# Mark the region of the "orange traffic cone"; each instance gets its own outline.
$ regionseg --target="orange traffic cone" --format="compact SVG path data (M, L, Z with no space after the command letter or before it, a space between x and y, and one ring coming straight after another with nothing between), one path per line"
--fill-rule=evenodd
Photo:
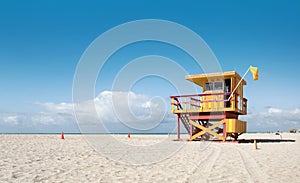
M62 132L61 135L61 139L65 140L64 139L64 132Z
M130 138L130 133L128 133L128 138Z

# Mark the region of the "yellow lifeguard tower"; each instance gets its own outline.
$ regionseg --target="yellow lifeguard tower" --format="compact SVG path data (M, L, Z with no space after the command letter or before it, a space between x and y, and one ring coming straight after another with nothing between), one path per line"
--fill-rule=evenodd
M219 139L225 141L227 137L231 137L237 140L238 136L246 132L246 122L238 119L239 115L247 115L247 99L244 97L243 88L246 84L244 78L250 69L252 73L255 81L258 79L258 69L251 66L242 78L236 71L228 72L207 74L187 75L186 79L202 87L203 91L203 94L198 94L175 96L171 96L172 113L177 114L178 118L177 122L178 132L178 139L180 139L180 121L190 135L190 141L198 139L205 140L214 137Z

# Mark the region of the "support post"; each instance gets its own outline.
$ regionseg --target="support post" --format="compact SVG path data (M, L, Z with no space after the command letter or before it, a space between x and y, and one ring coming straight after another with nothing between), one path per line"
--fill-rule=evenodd
M177 123L177 129L178 127L177 132L177 137L179 141L180 139L180 114L178 114Z
M255 138L254 141L254 150L257 150L257 143Z
M192 137L193 133L193 128L191 123L190 125L190 137Z
M226 121L223 125L223 132L224 140L225 142L227 137L226 128Z

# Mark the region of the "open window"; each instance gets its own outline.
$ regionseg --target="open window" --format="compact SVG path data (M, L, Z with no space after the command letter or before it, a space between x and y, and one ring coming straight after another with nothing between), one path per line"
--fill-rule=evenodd
M224 92L226 93L231 92L231 79L225 79L225 83ZM231 102L230 101L226 101L225 104L225 106L226 108L231 107ZM231 95L225 95L224 98L226 100L228 100L230 96Z

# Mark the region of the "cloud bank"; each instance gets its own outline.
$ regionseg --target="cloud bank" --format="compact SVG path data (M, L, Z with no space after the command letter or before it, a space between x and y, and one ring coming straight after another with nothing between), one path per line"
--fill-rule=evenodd
M74 104L76 108L76 115L74 112L74 108L73 103L56 103L48 102L44 103L38 102L35 104L41 106L41 111L34 113L12 113L4 112L0 113L0 133L58 133L62 131L69 132L79 133L83 125L93 124L96 125L104 125L106 129L106 132L119 133L131 131L140 132L144 131L149 132L164 132L171 133L174 129L176 124L175 116L171 114L167 105L169 101L164 101L160 98L152 98L148 96L131 92L122 92L102 91L97 97L92 100L83 102L78 104ZM103 133L104 131L97 131ZM76 120L76 116L79 121Z
M278 130L287 131L292 128L299 129L300 129L300 109L298 108L291 110L283 109L272 107L268 107L266 111L260 112L254 112L242 117L242 119L247 121L248 123L248 131L255 132L266 132L270 131L273 132Z

